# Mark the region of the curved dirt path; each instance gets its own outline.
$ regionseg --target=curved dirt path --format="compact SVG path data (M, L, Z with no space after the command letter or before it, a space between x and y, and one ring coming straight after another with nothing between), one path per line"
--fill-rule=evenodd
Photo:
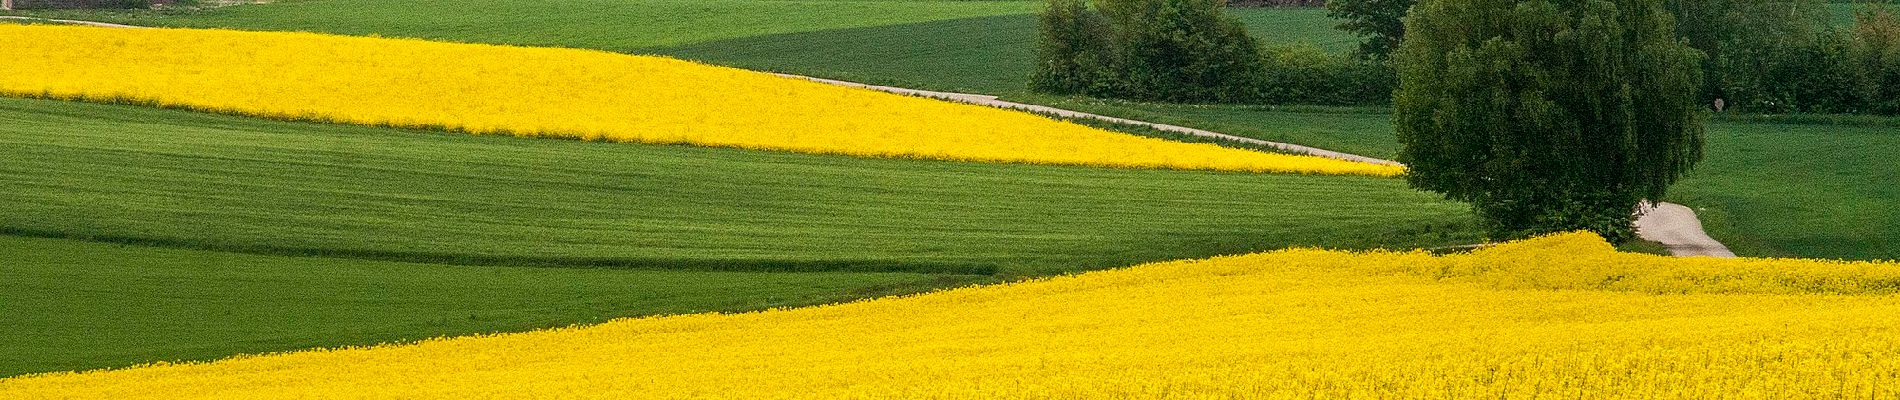
M1115 123L1142 126L1159 130L1273 147L1291 152L1338 159L1398 166L1398 162L1299 145L1248 138L1192 128L1112 117L1044 106L1004 101L995 96L976 94L942 92L874 85L788 74L774 73L782 77L811 80L817 82L974 104L1054 115L1067 118L1086 118ZM1736 257L1726 247L1706 234L1694 212L1686 206L1667 202L1645 205L1636 222L1639 237L1661 243L1675 256Z
M777 76L873 90L1054 115L1066 118L1085 118L1114 123L1134 125L1165 131L1272 147L1291 152L1338 159L1379 164L1400 165L1393 161L1287 143L1269 141L1180 126L1119 118L1045 106L1004 101L995 96L988 95L932 91L875 85L789 74L773 73ZM1671 203L1659 203L1642 211L1637 221L1639 237L1662 243L1676 256L1736 257L1725 246L1706 235L1693 211L1684 206ZM89 21L52 19L0 15L0 19L23 20L115 28L148 28L139 26Z
M1644 205L1641 215L1636 222L1639 236L1647 240L1655 241L1665 245L1673 256L1697 256L1731 258L1737 256L1724 245L1707 235L1694 211L1688 207L1678 204L1663 202Z
M9 20L50 23L99 27L116 28L148 28L148 27L88 21L72 20L41 18L17 16L0 16L0 20Z

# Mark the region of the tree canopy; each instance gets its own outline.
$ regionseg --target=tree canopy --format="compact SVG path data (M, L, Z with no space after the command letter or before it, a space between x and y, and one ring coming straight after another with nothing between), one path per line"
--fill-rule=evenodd
M1395 123L1403 146L1399 159L1410 167L1407 177L1412 186L1445 194L1448 198L1470 202L1497 235L1511 237L1555 231L1592 230L1618 241L1633 237L1632 214L1641 200L1662 198L1667 188L1701 159L1704 117L1698 102L1702 54L1677 37L1672 16L1658 0L1422 0L1406 23L1407 37L1393 58L1401 83L1395 95Z

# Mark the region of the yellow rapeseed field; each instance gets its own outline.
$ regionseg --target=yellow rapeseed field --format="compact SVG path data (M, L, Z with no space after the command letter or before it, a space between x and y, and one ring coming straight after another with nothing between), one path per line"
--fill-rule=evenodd
M834 86L664 58L571 49L532 48L296 33L0 25L6 56L0 58L0 94L102 101L128 101L270 117L406 127L436 127L483 134L507 134L666 144L673 143L863 156L1125 167L1394 176L1403 172L1400 167L1258 152L1119 134L1020 112Z
M206 364L149 366L117 371L41 375L0 381L0 399L369 398L406 399L522 398L975 399L1181 398L1188 399L1359 398L1754 398L1900 398L1900 264L1760 259L1683 259L1619 253L1591 234L1566 234L1510 244L1461 255L1303 250L1156 264L1035 281L819 307L740 314L702 314L623 320L593 326L379 347L257 356Z

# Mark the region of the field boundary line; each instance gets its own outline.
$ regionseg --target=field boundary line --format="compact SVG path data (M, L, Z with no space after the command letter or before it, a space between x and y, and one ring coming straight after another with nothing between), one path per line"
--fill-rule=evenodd
M36 22L42 22L75 25L98 27L115 28L151 29L151 27L118 24L92 21L72 20L44 18L20 16L0 16L0 20L12 20Z

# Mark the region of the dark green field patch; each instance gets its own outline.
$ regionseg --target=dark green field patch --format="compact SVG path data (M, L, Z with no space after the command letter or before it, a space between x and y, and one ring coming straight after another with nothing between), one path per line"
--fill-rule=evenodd
M450 266L339 259L267 256L0 236L0 350L0 377L26 373L120 367L159 361L206 360L242 354L426 339L432 337L515 331L597 322L619 317L716 311L743 311L840 301L861 297L912 292L979 281L977 277L909 274L843 273L758 273Z

